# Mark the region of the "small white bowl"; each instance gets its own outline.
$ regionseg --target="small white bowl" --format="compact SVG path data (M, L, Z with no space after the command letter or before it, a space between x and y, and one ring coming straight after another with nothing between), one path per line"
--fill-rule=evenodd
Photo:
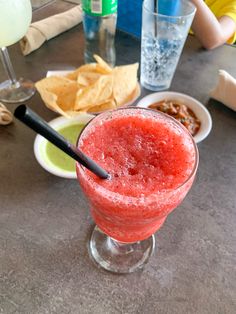
M37 160L40 165L46 170L52 174L53 174L60 177L74 179L76 178L76 172L74 171L68 171L61 168L54 164L48 157L46 152L46 148L48 141L48 140L38 134L35 139L34 144L34 153ZM86 125L94 116L94 115L84 113L76 117L69 119L66 118L61 116L52 120L48 123L50 126L56 130L59 130L70 125L77 124L82 124Z
M138 107L142 107L146 108L150 105L156 102L158 102L164 100L168 101L169 100L174 100L187 106L194 112L201 123L200 129L194 137L195 142L198 143L205 139L209 134L211 130L212 126L212 120L209 112L203 104L202 104L197 100L185 94L174 92L167 91L163 92L151 93L140 100L137 104Z

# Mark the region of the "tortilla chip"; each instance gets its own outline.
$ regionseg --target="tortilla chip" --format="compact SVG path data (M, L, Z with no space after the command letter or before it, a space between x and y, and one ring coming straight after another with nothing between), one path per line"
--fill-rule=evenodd
M92 72L79 72L78 75L77 79L77 83L83 86L89 86L95 83L101 76L101 74L100 73Z
M130 99L130 95L132 94L136 87L137 83L137 77L138 63L134 63L136 64L127 65L123 66L115 67L112 73L114 79L113 80L113 91L114 99L116 100L117 104L118 107L123 105Z
M78 91L76 97L75 106L75 110L79 110L87 108L88 109L106 102L112 98L112 85L113 77L110 75L102 75L94 84L79 90Z
M107 68L105 65L96 63L89 63L91 64L86 64L81 66L72 72L67 74L65 77L71 80L73 80L77 81L79 75L83 74L81 75L89 74L93 73L101 75L102 74L106 74L104 75L111 73L112 69L107 65Z
M103 60L98 55L93 55L97 63L85 64L65 76L51 76L38 81L35 85L43 100L48 108L62 115L69 117L85 112L91 112L98 113L107 110L114 109L123 105L128 104L139 95L140 90L138 89L137 78L138 63L112 68Z
M62 76L50 76L52 77L45 78L41 80L35 84L36 88L40 94L46 105L52 110L57 111L58 107L63 111L74 110L74 106L76 98L76 94L79 88L79 86L77 82L68 79Z
M88 112L93 113L100 113L107 110L116 109L117 107L115 100L113 100L115 99L111 100L102 104L92 107L88 109Z
M109 64L105 62L102 58L95 54L94 56L93 56L95 60L96 60L98 65L108 73L111 73L113 69L109 66Z

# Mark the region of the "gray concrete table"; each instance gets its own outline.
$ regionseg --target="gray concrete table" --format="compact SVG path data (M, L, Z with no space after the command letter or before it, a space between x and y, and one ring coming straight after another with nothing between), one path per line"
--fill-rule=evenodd
M38 9L51 3L56 0L31 0L32 9L33 11Z
M209 92L217 82L217 69L224 69L236 77L235 47L224 46L212 51L203 51L195 38L190 37L187 41L170 90L186 93L205 104L213 117L213 128L211 134L199 145L200 157L200 165L195 184L183 203L169 216L162 229L156 234L157 246L155 253L143 270L129 275L114 275L95 267L88 255L86 244L93 225L86 201L76 180L67 180L53 176L40 167L33 154L33 146L35 133L17 121L8 126L0 126L0 313L9 314L15 313L28 314L124 313L131 314L180 314L184 313L195 314L232 314L236 313L236 142L236 113L217 102L209 99ZM80 25L46 43L39 49L26 57L22 56L18 45L12 46L9 50L17 73L36 81L45 76L47 70L60 70L80 66L83 62L83 37L82 26ZM140 55L140 42L126 34L118 32L116 40L118 65L139 61ZM48 121L57 116L44 106L38 94L26 103ZM36 18L50 15L51 10L48 6L38 12ZM0 80L5 79L2 67L0 67ZM13 113L16 105L7 105ZM142 96L149 92L142 90Z

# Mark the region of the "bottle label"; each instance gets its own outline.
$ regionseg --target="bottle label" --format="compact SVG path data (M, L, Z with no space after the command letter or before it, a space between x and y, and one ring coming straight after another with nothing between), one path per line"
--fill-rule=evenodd
M98 16L103 16L112 14L117 12L117 0L82 0L82 3L83 11L91 15Z

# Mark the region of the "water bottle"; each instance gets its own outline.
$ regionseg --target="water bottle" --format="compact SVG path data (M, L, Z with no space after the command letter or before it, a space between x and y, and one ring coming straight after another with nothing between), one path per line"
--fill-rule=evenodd
M116 26L117 16L117 0L82 0L83 12L83 25L85 40L85 46L84 55L85 63L95 62L93 55L96 54L106 61L109 65L114 66L116 57L114 41L115 37Z

